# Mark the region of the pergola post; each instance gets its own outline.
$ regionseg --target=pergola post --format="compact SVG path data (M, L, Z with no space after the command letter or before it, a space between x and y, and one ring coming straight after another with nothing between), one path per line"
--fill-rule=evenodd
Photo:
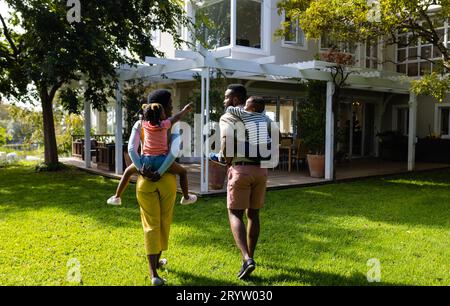
M122 110L121 101L122 97L121 92L121 84L119 81L116 91L115 115L116 122L115 137L115 174L123 174L123 147L122 124Z
M327 82L326 103L326 116L325 139L325 179L329 180L333 180L334 168L334 117L332 104L333 102L332 100L335 89L335 85L332 81Z
M84 139L84 153L85 167L87 168L91 168L91 143L90 139L91 137L90 133L91 125L91 120L90 105L89 101L85 99L84 104L84 126L85 130Z
M210 76L210 68L203 68L201 78L201 123L200 127L201 131L201 168L200 185L202 193L207 193L209 189L208 183L209 181L209 166L208 162L209 152L209 135L204 133L210 129L205 129L205 127L209 126L209 98Z
M408 143L408 171L413 171L415 168L415 150L417 127L416 120L417 122L417 95L410 91L409 108L409 120Z

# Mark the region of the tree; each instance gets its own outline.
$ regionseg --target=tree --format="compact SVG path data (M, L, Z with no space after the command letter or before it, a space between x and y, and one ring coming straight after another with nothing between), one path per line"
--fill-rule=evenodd
M7 134L7 132L5 128L0 126L0 145L6 144L11 138L11 136Z
M42 106L45 153L45 164L58 163L57 149L53 116L53 104L56 93L61 91L62 103L65 108L73 112L79 111L80 95L96 109L103 110L117 82L116 68L122 63L134 64L143 60L145 56L162 55L151 45L152 31L159 30L172 34L176 45L182 43L178 30L181 25L189 25L184 13L181 0L158 1L154 0L142 1L138 0L106 1L81 1L79 20L68 13L75 8L66 7L66 1L36 0L5 0L9 7L10 18L6 21L4 12L0 13L1 30L0 39L0 94L6 98L24 99L31 91Z
M410 37L406 44L416 43L419 39L430 43L438 49L441 56L440 61L434 61L435 72L425 75L422 79L413 81L412 87L416 94L426 94L434 96L437 100L442 102L450 87L450 77L448 73L450 69L450 52L449 45L444 45L444 35L436 30L437 26L450 16L450 0L281 0L278 5L279 13L285 12L288 21L284 23L280 32L287 32L290 24L289 20L294 21L299 20L299 23L307 38L317 39L325 34L337 41L347 41L364 43L382 37L385 44L404 44L405 42L399 39L398 34L409 33Z

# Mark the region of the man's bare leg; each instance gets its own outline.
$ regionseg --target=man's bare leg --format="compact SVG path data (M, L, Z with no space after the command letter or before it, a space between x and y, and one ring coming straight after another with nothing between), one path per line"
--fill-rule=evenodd
M259 236L260 230L259 209L248 209L247 212L247 217L248 221L247 228L247 233L248 253L250 258L253 258Z
M244 210L228 209L228 215L231 229L235 242L241 253L241 256L244 261L250 259L247 242L247 237L245 224L243 220Z

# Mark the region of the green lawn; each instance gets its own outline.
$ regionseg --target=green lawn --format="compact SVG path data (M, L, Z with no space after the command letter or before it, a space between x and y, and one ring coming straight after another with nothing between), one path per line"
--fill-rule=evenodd
M261 211L262 229L255 259L258 266L248 281L236 280L236 274L240 267L240 259L228 226L225 197L201 199L197 204L190 206L176 206L169 249L164 255L170 261L166 270L161 273L170 285L444 285L450 285L450 170L436 172L372 179L349 183L333 184L315 187L274 191L268 193L266 207ZM67 280L68 262L72 257L79 261L83 285L149 285L148 268L143 245L143 236L134 185L128 187L121 207L106 206L105 201L115 190L117 181L72 170L56 173L36 173L31 165L17 165L0 168L0 285L73 285ZM365 277L370 268L366 263L373 257L381 262L381 283L369 283Z

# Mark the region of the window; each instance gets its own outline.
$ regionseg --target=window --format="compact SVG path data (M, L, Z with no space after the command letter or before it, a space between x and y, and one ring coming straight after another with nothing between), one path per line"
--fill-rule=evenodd
M262 0L236 0L236 45L241 46L256 48L261 48L262 40Z
M406 136L407 134L408 136L409 128L409 108L406 106L394 106L393 111L393 130L397 131L401 134Z
M397 54L396 53L397 61L397 72L406 74L412 77L417 77L429 73L433 70L433 65L432 61L440 59L441 53L438 48L434 46L430 43L424 40L414 40L414 37L409 33L408 33L398 35ZM444 40L446 36L445 34L448 29L448 25L443 22L439 22L436 27L436 31L441 40L445 43Z
M205 0L207 1L197 2L197 7L195 15L195 22L198 27L196 31L196 37L208 46L207 47L212 49L218 47L226 46L230 44L231 15L231 4L230 0Z
M355 55L357 46L355 43L349 42L339 42L330 38L330 37L326 35L321 37L320 42L320 50L322 51L326 51L334 47L338 49L341 52L350 54Z
M194 1L195 13L196 37L211 49L228 46L238 46L261 49L263 44L263 19L264 7L263 3L268 0L204 0L202 1ZM268 5L267 10L271 9ZM230 9L234 7L233 11ZM235 41L230 40L235 39Z
M366 42L366 68L377 69L378 67L378 41L372 42L368 42L370 41Z
M283 42L283 46L305 47L305 40L304 33L302 30L299 25L299 21L298 20L290 23L289 31L284 37ZM291 21L286 17L285 20L287 21Z

